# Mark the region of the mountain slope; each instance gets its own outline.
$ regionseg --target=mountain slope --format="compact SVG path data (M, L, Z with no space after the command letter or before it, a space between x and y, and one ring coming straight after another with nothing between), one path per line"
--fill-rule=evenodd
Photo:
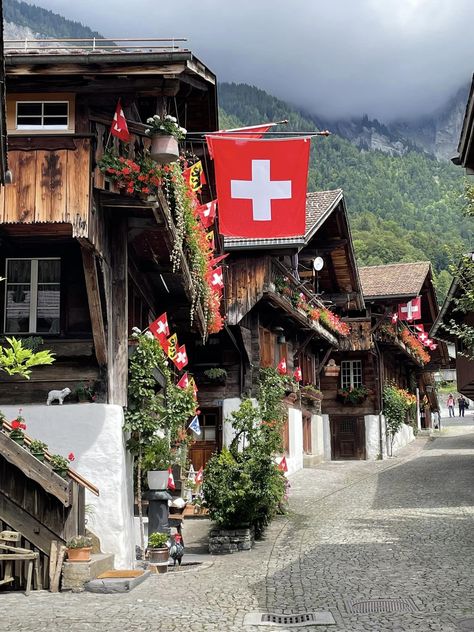
M360 265L371 265L401 261L431 260L437 274L437 282L441 295L445 292L449 277L447 270L450 258L446 245L453 249L466 247L472 241L472 230L469 222L462 217L463 170L418 151L409 150L401 156L391 156L379 151L362 151L341 136L334 135L328 138L318 137L312 141L311 161L308 186L310 190L322 190L340 187L344 189L349 211L357 257ZM223 83L218 87L221 112L221 127L225 127L229 116L232 126L256 124L262 122L289 119L287 130L307 131L315 128L314 122L293 109L289 105L257 88L248 85Z

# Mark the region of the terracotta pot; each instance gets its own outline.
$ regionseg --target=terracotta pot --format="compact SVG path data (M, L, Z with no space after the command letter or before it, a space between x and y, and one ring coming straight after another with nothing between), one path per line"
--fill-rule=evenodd
M87 562L91 560L91 555L92 547L86 547L82 548L67 548L68 562Z
M178 140L172 135L156 135L151 138L151 143L150 152L151 158L160 164L165 164L176 161L179 156Z

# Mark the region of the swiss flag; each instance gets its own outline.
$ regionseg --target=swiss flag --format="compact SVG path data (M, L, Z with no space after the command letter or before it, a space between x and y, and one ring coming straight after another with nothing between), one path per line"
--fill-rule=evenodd
M277 370L279 374L284 375L287 373L287 367L286 358L283 358L279 363L277 367Z
M201 222L205 228L209 228L214 222L216 216L216 212L217 200L214 200L206 204L201 205L196 208L196 212L200 218Z
M424 332L424 325L420 323L421 324L415 324L414 327L415 331L420 332L420 333Z
M298 382L300 382L302 379L302 372L300 367L297 367L294 372L294 379Z
M424 344L428 344L428 342L429 338L427 333L423 331L418 335L418 339Z
M161 341L163 338L167 338L170 334L166 311L158 318L149 325L149 329L156 338Z
M130 141L130 137L131 138L121 104L120 99L119 100L116 107L110 132L113 135L117 137L121 140L126 142Z
M171 467L168 470L168 478L167 487L172 490L175 490L175 485L174 478Z
M181 345L177 350L176 355L172 360L177 368L180 370L184 368L188 363L188 360L185 345Z
M400 320L410 321L417 320L421 320L421 297L416 297L407 303L398 305L398 316Z
M310 142L309 138L262 140L235 139L226 137L212 137L214 155L217 193L219 208L219 229L222 235L251 238L267 238L296 236L305 234L305 210Z
M188 373L186 372L178 382L176 386L182 389L187 389L190 383Z
M215 269L209 271L208 275L212 288L220 291L224 287L223 274L223 270L221 265Z
M197 485L201 484L203 481L203 467L201 466L197 473L196 473L194 481Z
M261 138L270 128L279 123L269 123L265 124L226 130L220 130L212 134L212 136L207 136L206 139L208 144L209 154L211 158L214 158L213 151L213 141L215 136L221 137L224 136L231 137L235 139L240 137L245 139L256 138Z

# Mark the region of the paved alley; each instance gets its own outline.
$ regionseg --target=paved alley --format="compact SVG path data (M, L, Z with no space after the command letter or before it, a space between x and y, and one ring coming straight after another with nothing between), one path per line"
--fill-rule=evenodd
M258 543L252 552L214 558L211 566L153 577L127 595L62 594L34 593L27 599L21 594L1 594L0 599L0 630L11 632L30 631L67 632L125 632L145 629L155 631L235 631L282 630L290 628L243 626L246 612L303 613L323 610L331 612L337 623L331 626L296 628L301 630L348 631L398 631L413 632L474 630L473 570L474 566L474 428L450 428L435 439L419 438L394 458L383 462L332 462L298 472L292 479L291 511L273 522L264 541ZM359 614L350 611L362 600L381 599L410 599L412 612Z

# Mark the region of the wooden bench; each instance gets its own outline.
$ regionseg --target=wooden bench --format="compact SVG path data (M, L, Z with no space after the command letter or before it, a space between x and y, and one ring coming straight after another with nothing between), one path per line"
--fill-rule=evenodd
M2 579L0 576L0 585L13 583L15 578L13 572L15 562L27 562L27 581L25 594L29 595L31 589L33 570L35 571L35 586L37 590L41 590L41 583L39 571L39 553L31 550L22 548L16 545L21 540L21 534L13 531L2 531L0 534L0 561L4 563L4 574Z

